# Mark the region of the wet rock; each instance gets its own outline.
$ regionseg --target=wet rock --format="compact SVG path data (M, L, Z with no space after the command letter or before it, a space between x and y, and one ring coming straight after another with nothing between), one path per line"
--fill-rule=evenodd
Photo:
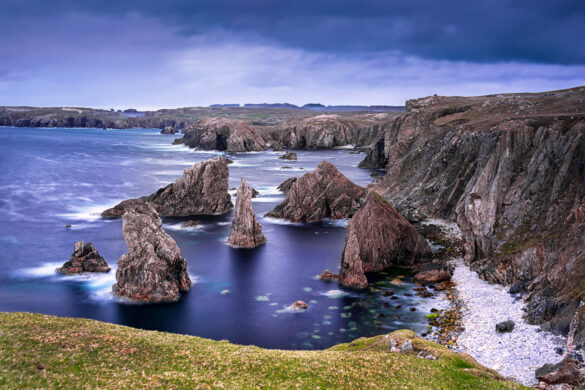
M387 289L389 290L385 290L382 294L383 297L387 297L392 296L394 295L394 291Z
M421 267L419 271L414 277L414 281L418 283L427 284L431 284L445 282L449 282L451 279L452 273L449 267L443 265L437 264L426 264Z
M305 310L309 308L308 304L303 301L299 300L288 306L289 310L298 311Z
M214 150L232 152L262 151L267 149L267 145L265 141L253 127L240 120L221 118L206 118L198 121L183 131L184 136L180 139L179 143L183 143L192 148L197 148L203 150Z
M66 223L65 228L68 228L66 229L72 228L72 225L71 224L67 224Z
M496 324L496 331L499 333L505 333L512 332L515 326L515 322L511 320L507 320Z
M287 194L287 198L266 216L288 219L294 221L316 222L326 218L334 219L349 218L358 210L366 193L365 189L353 183L337 170L336 166L324 160L314 172L305 174L293 183Z
M279 185L277 188L279 190L286 194L287 194L290 189L292 186L297 180L297 178L295 177L290 177L280 184Z
M186 228L193 227L201 225L202 222L199 220L190 220L181 224L181 228Z
M170 126L167 126L163 128L160 133L163 134L175 134L179 131L178 130Z
M231 245L236 247L253 248L265 243L266 239L262 232L262 226L258 222L254 213L251 199L253 195L252 190L243 179L240 186L237 191L235 212L230 231L228 242Z
M432 253L428 243L408 221L403 217L384 199L376 192L370 191L367 196L366 205L358 211L348 224L345 247L342 256L340 274L340 281L344 286L359 288L367 287L368 282L364 272L380 272L392 266L404 266L417 264L427 261Z
M83 241L77 241L75 244L73 253L68 261L64 263L62 267L57 269L57 272L67 275L77 274L83 272L109 272L110 268L91 242L86 243Z
M231 210L233 206L228 190L229 171L226 160L220 156L209 160L197 163L183 172L183 176L167 186L160 189L152 195L136 199L126 200L112 208L104 211L101 215L107 218L116 218L122 216L126 209L133 208L145 201L149 202L161 216L174 216L181 217L195 215L212 215L225 213Z
M319 276L320 279L323 280L336 280L340 277L339 276L338 274L335 274L327 269L325 269Z
M124 238L128 247L128 252L120 257L116 274L116 283L112 288L114 295L137 302L152 303L175 301L180 298L181 293L188 291L192 283L187 272L186 262L174 240L164 232L160 218L150 203L143 201L137 201L132 208L127 209L123 216L122 222Z
M535 375L537 379L548 384L561 384L578 385L582 378L579 368L579 363L575 360L570 358L566 358L556 364L546 364L536 370Z
M297 160L297 154L294 152L288 152L283 155L279 157L279 159L286 160Z

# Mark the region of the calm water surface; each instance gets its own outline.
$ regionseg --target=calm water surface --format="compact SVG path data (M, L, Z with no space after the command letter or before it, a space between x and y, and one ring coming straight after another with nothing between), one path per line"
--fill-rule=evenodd
M252 201L268 243L254 250L234 249L225 244L233 215L198 217L204 223L194 228L179 228L184 219L163 219L164 228L176 241L188 263L188 270L194 283L191 291L176 303L160 305L133 305L116 300L111 294L117 259L127 250L121 230L121 220L103 220L98 213L125 199L149 194L180 177L184 168L223 153L194 151L180 145L171 145L174 136L158 134L159 130L42 129L0 127L0 311L26 311L62 316L91 318L140 328L161 330L272 348L296 348L319 349L364 336L371 336L403 327L424 333L427 323L425 316L432 307L444 307L442 298L422 299L411 295L413 286L406 277L403 284L391 283L396 275L378 275L371 289L364 291L344 289L335 282L320 281L316 277L323 269L338 270L345 237L346 221L326 221L315 224L302 224L261 217L285 198L275 187L287 178L311 171L323 160L331 161L350 179L361 185L370 184L372 171L356 168L364 155L350 154L346 151L298 151L298 161L278 160L279 153L271 152L230 154L230 188L236 187L242 177L261 194ZM54 270L70 257L77 240L91 241L113 269L111 273L76 276L58 276ZM304 300L311 306L305 313L289 312L285 307L297 300ZM381 297L384 288L395 290L398 299ZM227 296L219 294L224 289L231 291Z

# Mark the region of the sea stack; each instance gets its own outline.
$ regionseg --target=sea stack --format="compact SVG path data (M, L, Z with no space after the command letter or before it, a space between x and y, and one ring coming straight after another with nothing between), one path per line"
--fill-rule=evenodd
M237 191L236 198L235 216L232 222L228 243L234 247L253 248L266 242L266 239L262 232L262 226L258 222L253 210L252 201L253 191L243 179L240 186Z
M99 253L91 242L86 243L83 241L77 241L75 244L73 253L68 261L64 263L62 267L57 269L57 272L67 275L71 275L86 272L109 272L110 268L104 259Z
M349 218L353 216L363 203L366 193L365 189L353 183L346 177L331 163L323 161L313 173L307 173L294 182L288 191L286 199L266 215L271 217L288 219L292 221L317 222L326 218L334 219Z
M366 204L355 215L349 222L344 250L342 256L339 278L341 284L349 287L364 288L369 284L364 272L380 272L392 266L405 266L420 263L430 258L432 252L427 242L409 222L401 215L380 195L374 191L370 191L367 196Z
M118 269L116 273L116 284L112 287L114 295L137 302L152 303L178 301L181 293L190 290L191 282L187 272L186 261L182 256L176 242L163 230L161 221L152 205L144 201L138 201L123 214L123 234L129 250L118 260Z
M222 214L231 210L233 206L228 190L229 171L227 161L222 157L218 157L197 163L183 172L183 176L167 186L160 189L154 194L139 199L151 203L159 215L183 217L195 215L209 215ZM135 207L138 199L129 199L110 209L104 211L101 215L107 218L114 218L122 216L126 209Z
M255 129L244 121L224 118L206 118L198 121L183 131L183 138L176 140L175 143L183 143L192 148L197 148L203 150L214 150L232 152L262 151L267 149L267 145L265 141Z

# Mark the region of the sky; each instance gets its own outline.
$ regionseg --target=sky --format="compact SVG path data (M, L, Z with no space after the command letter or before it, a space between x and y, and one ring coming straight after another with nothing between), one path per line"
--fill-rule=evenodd
M0 105L61 106L154 109L229 103L287 102L300 105L307 103L371 105L403 105L406 99L432 95L474 95L513 92L535 92L585 85L585 1L581 0L374 0L212 0L0 0Z

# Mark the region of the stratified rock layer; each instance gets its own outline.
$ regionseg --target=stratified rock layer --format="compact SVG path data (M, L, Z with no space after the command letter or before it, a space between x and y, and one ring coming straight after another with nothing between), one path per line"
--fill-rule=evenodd
M313 173L307 173L294 182L287 193L287 198L266 216L288 219L294 221L316 222L326 218L334 219L351 218L363 203L366 193L365 189L353 183L337 170L336 166L324 160Z
M266 239L262 232L262 226L258 223L253 210L252 202L253 190L242 180L241 184L237 191L235 213L232 223L228 240L229 244L236 247L253 248L266 242Z
M585 145L585 86L572 89L532 94L513 94L472 97L447 97L435 96L407 101L407 113L395 117L386 127L384 136L366 161L365 165L386 166L389 171L376 187L410 220L420 220L429 217L457 221L466 243L465 261L486 280L508 285L517 284L527 291L527 319L557 333L567 334L574 314L581 300L585 270ZM585 348L585 337L575 334L575 343Z
M175 143L183 143L190 147L205 150L214 150L234 152L262 151L267 149L267 145L265 141L255 129L247 123L240 120L227 119L223 118L206 118L198 121L183 131L184 136Z
M125 210L134 206L141 200L151 203L158 213L162 216L181 216L222 214L231 210L233 206L228 190L229 169L226 160L220 156L213 159L197 163L183 172L183 176L167 186L160 189L155 194L137 199L130 199L122 202L113 208L107 210L102 213L102 217L113 218L122 216Z
M176 301L180 298L180 294L189 290L191 285L191 281L187 273L186 262L182 256L176 242L163 230L161 221L154 208L148 203L144 201L138 201L123 214L123 233L129 251L119 259L116 275L116 284L112 287L114 295L138 302L152 303Z
M410 223L393 208L390 204L374 191L369 191L365 206L358 211L349 222L344 250L343 252L339 277L340 283L348 287L363 288L367 287L368 282L364 272L377 272L382 271L392 266L405 266L423 262L431 256L432 252L427 242Z
M62 267L57 269L57 272L67 275L77 274L83 272L109 272L110 268L91 242L86 243L83 241L77 241L74 247L74 251L69 260L70 261L65 262Z

